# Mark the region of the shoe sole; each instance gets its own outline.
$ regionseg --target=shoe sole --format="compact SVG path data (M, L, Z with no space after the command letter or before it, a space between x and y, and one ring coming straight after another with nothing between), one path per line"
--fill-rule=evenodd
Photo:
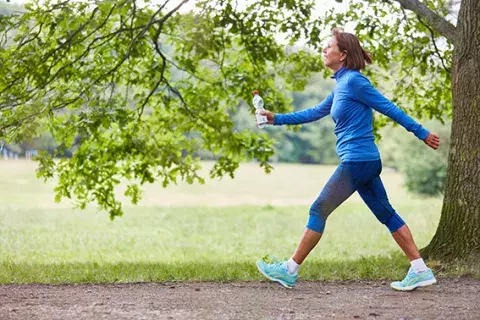
M437 282L436 279L430 279L432 280L428 280L422 281L418 283L413 286L403 287L396 287L391 285L391 288L398 291L411 291L419 287L425 287L436 283Z
M278 282L279 283L286 288L291 289L294 287L292 286L291 286L285 282L279 279L277 279L273 278L268 275L259 267L258 263L256 263L257 269L267 278L272 281Z

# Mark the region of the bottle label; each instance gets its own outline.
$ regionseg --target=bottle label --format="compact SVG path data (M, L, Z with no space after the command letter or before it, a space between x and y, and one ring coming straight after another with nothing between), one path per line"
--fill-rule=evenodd
M258 125L264 124L268 123L267 117L259 114L258 112L256 115L256 121Z

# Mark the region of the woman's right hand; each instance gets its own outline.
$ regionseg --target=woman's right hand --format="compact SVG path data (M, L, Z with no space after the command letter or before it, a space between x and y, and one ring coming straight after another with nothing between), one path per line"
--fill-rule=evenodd
M265 110L266 111L262 111L261 110L260 115L266 116L267 118L268 124L269 124L273 125L274 123L275 114L272 112Z

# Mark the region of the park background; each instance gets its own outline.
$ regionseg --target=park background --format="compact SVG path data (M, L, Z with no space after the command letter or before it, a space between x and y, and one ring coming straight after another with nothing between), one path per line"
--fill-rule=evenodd
M288 258L293 252L307 221L309 207L338 164L332 120L328 117L320 121L297 128L269 127L263 130L256 128L249 101L243 101L230 113L237 131L265 132L276 140L275 153L270 162L274 169L267 175L256 161L242 162L234 178L210 179L207 174L217 157L208 151L198 150L197 156L202 158L200 175L206 178L205 184L188 184L183 182L163 188L160 181L148 185L139 203L133 206L124 198L124 213L112 221L108 215L91 204L85 210L73 209L74 203L64 200L59 203L54 201L55 181L44 182L36 177L37 164L32 158L41 150L67 159L75 150L62 148L48 132L28 141L3 145L0 167L0 283L124 282L178 280L246 280L261 279L253 263L269 254ZM376 132L384 166L382 177L392 204L410 227L419 247L427 245L435 233L440 217L450 135L450 122L447 117L441 121L418 119L423 125L441 136L442 144L439 151L433 151L401 127L388 123ZM378 222L358 196L354 195L329 218L325 235L302 269L302 278L310 280L376 278L401 278L409 265L385 227ZM288 93L295 111L316 105L333 90L334 80L316 72L310 77L304 90ZM388 96L392 93L393 84L383 83L378 88ZM2 13L13 8L1 3ZM435 261L429 261L430 266L442 271ZM117 194L121 199L125 185L121 185ZM409 110L409 104L401 105ZM463 270L449 270L454 273Z

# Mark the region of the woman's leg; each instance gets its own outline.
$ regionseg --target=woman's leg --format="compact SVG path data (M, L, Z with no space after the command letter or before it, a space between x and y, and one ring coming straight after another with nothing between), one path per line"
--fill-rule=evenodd
M410 261L416 260L421 258L419 251L414 241L410 230L406 224L405 224L397 230L392 233L393 237L397 243L406 255Z
M312 205L310 209L307 226L292 258L296 264L301 265L308 255L318 243L321 238L324 231L326 220L331 213L354 193L356 189L353 180L353 175L356 167L356 163L341 163L327 183L318 197Z
M364 185L358 188L358 192L364 201L380 222L386 225L397 243L409 259L411 261L420 258L420 255L409 228L393 208L389 202L384 186L379 175Z
M385 189L379 175L364 185L359 187L358 191L362 198L377 218L380 221L388 227L393 237L409 259L412 266L407 275L402 281L396 281L391 283L391 287L396 290L409 291L419 287L428 286L437 282L431 270L427 268L423 260L420 256L419 252L408 227L405 223L395 211L389 203Z
M322 233L311 230L306 228L292 258L296 264L301 265L311 251L318 243L322 236Z
M356 172L356 164L346 163L341 163L323 189L319 196L310 209L310 214L306 229L293 257L288 261L268 263L261 260L257 262L257 267L261 273L269 279L280 283L284 286L290 288L294 286L298 277L298 267L305 259L321 238L325 225L325 221L330 213L350 196L355 190L352 174Z

